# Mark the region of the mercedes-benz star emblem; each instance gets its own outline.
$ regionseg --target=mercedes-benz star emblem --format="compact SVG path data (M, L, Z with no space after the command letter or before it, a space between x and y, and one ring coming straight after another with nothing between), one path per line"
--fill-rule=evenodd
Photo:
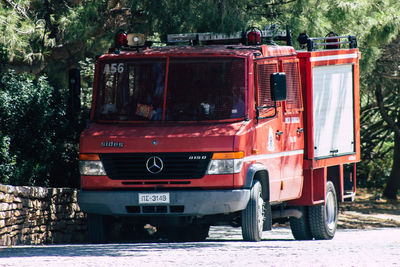
M160 157L154 156L152 157L150 157L146 162L146 168L150 173L155 174L160 173L163 169L163 162Z

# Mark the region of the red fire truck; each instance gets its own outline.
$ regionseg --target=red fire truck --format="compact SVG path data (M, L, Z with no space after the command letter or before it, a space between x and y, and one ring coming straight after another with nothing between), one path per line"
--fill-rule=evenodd
M82 133L80 143L81 189L78 194L79 205L88 215L89 234L93 242L105 242L112 219L130 220L136 227L149 224L179 240L205 240L211 225L229 225L241 228L244 241L260 241L264 230L270 230L274 222L288 220L295 240L333 239L337 225L339 203L354 198L356 187L356 164L360 158L359 90L359 53L355 36L330 35L324 38L309 38L304 34L297 39L308 49L297 51L290 45L291 39L288 30L281 32L251 28L247 31L231 35L206 33L168 35L168 46L154 47L139 34L119 34L116 38L116 46L97 60L95 73L90 125ZM289 45L281 46L275 44L276 39L285 39Z

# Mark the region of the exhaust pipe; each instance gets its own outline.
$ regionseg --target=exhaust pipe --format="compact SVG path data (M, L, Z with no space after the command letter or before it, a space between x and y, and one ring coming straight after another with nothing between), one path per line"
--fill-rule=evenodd
M300 210L296 209L286 209L284 210L276 210L272 211L272 219L283 218L290 217L294 217L298 219L300 219L303 215L303 214Z

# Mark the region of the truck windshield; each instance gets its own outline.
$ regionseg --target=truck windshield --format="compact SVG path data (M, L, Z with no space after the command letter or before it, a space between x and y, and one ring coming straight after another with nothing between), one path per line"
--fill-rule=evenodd
M167 76L167 59L140 59L128 61L115 61L101 63L100 77L96 102L95 116L97 120L126 121L194 121L215 120L236 119L243 118L245 114L245 64L243 58L192 58L183 57L179 58L170 58Z

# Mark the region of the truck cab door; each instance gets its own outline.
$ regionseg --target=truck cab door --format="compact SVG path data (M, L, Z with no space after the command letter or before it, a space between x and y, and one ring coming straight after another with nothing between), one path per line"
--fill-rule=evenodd
M258 110L258 122L255 126L255 136L253 148L257 150L256 162L262 164L268 169L270 186L270 200L273 201L279 200L281 181L281 163L282 141L282 135L283 131L282 126L282 102L277 102L275 109L275 104L271 97L271 93L270 82L271 74L279 71L278 60L262 59L255 62L255 75L256 103Z
M281 173L282 179L280 195L280 200L292 199L300 196L303 182L303 165L304 143L303 114L303 106L299 67L299 59L282 60L281 63L282 72L286 72L287 92L287 97L283 107L283 125L282 144Z

